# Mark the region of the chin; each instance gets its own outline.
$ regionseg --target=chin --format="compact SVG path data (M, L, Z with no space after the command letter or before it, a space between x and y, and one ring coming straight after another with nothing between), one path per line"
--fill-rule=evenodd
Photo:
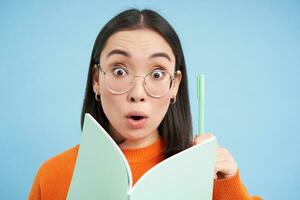
M144 136L136 132L132 133L134 134L131 134L124 136L126 139L127 140L138 140L146 138L148 135L146 135Z

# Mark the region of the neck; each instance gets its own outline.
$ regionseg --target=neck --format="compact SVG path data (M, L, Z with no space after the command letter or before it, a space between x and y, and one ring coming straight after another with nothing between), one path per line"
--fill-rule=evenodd
M142 148L148 146L152 144L160 138L159 133L156 131L155 133L151 134L148 136L144 138L140 139L132 140L128 139L123 142L124 143L119 144L119 147L122 149L135 149Z

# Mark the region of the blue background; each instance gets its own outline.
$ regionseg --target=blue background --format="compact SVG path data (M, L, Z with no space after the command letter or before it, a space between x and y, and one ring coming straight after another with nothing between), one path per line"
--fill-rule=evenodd
M77 144L80 136L80 115L83 99L90 56L95 39L103 25L120 11L131 7L155 9L165 17L173 26L181 39L188 69L190 100L193 112L194 131L197 131L196 75L201 73L206 75L206 129L217 136L221 145L229 149L234 156L240 169L242 179L250 193L258 195L266 199L300 199L299 180L300 158L298 154L300 141L299 128L300 97L299 92L300 81L299 77L300 51L300 1L203 1L182 1L178 3L171 1L112 1L107 2L95 1L9 1L0 3L0 121L1 125L0 144L1 163L0 168L0 199L26 199L36 172L41 164L49 158Z

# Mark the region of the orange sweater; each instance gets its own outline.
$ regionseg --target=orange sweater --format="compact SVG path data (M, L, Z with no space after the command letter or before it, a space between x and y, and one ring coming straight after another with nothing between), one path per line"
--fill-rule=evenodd
M37 173L29 195L29 200L61 200L66 199L74 168L79 147L78 145L46 161L40 168ZM134 185L138 179L148 170L160 162L164 159L163 150L164 144L162 140L159 140L154 143L146 147L137 149L122 149L123 152L128 161L132 171ZM259 200L259 197L250 197L247 192L240 179L239 172L236 175L228 179L218 180L214 182L213 200Z

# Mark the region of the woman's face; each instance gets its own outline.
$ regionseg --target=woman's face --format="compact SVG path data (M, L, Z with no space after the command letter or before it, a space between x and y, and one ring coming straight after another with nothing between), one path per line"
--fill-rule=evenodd
M101 67L104 72L110 71L117 75L125 74L127 69L135 75L140 77L135 77L132 87L126 92L121 94L114 94L106 88L107 84L104 80L104 74L100 70L98 75L95 73L93 84L94 92L100 93L100 100L105 114L109 121L114 139L121 141L120 147L127 148L138 148L146 146L154 142L159 136L158 127L165 115L170 105L170 98L176 96L181 78L181 72L177 71L176 79L173 86L167 94L162 97L158 98L150 96L143 87L143 77L153 71L155 76L159 76L160 72L156 75L157 70L163 70L170 73L174 78L175 62L175 57L171 48L161 35L149 29L139 29L137 30L121 31L117 32L110 36L100 56L100 63Z

